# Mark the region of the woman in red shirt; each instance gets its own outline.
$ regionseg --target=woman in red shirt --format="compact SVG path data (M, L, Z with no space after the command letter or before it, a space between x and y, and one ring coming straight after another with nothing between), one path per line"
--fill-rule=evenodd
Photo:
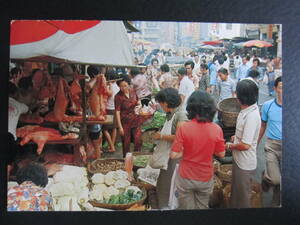
M140 151L142 144L141 136L142 134L140 125L146 120L150 117L144 116L136 115L134 110L138 103L138 98L134 90L130 86L130 78L126 75L124 75L122 80L117 81L117 85L119 86L120 90L115 96L115 106L116 120L120 135L122 136L123 157L125 157L126 153L131 151L130 150L131 134L134 138L134 151Z
M172 146L172 150L170 154L170 158L181 158L177 175L176 176L175 182L179 195L179 209L204 209L208 208L209 196L213 189L213 155L220 157L224 157L225 153L225 147L222 129L216 124L212 122L216 111L216 107L213 98L208 93L200 91L196 91L189 97L186 109L188 113L187 117L191 120L180 126L176 132L176 136Z

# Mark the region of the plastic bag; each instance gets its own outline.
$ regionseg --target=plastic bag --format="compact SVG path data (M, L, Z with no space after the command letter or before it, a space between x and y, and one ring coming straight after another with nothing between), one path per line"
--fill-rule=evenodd
M168 205L169 209L174 210L172 209L177 209L179 205L178 198L179 196L178 191L176 187L175 181L178 171L179 173L178 167L179 169L179 164L177 164L173 173L171 183L170 190L169 201Z

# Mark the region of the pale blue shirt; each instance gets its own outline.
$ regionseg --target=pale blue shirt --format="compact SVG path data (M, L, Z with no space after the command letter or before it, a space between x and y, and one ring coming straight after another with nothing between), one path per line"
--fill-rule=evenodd
M250 67L248 64L244 64L240 65L237 71L237 79L240 80L247 77L248 73L248 71Z

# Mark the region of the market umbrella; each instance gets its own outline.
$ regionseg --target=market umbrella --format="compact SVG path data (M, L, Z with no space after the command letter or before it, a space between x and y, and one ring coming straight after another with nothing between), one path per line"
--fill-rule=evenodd
M252 41L248 41L243 44L244 47L259 47L257 48L269 47L274 46L270 43L265 41L259 40L250 40Z
M133 53L131 44L125 27L122 21L81 20L11 20L10 45L10 58L16 60L33 60L38 61L47 58L48 62L54 61L90 64L99 64L121 66L128 66L133 65Z
M208 45L218 45L224 42L221 40L215 40L213 41L204 41L203 44Z

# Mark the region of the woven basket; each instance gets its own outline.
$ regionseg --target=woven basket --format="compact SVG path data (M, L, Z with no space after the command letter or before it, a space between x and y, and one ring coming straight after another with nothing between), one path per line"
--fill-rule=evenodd
M216 174L220 169L220 167L221 163L215 159L213 161L214 173Z
M260 184L254 181L252 181L251 186L251 198L250 196L251 206L253 208L261 208L262 206L262 194L260 186ZM225 208L229 208L230 206L231 188L231 184L228 184L224 187L223 192L223 207Z
M99 164L111 164L115 162L121 162L119 167L115 168L112 168L108 170L111 171L115 171L119 169L124 170L124 165L125 167L124 160L125 159L97 159L88 164L87 167L88 172L92 174L99 173L105 174L109 171L104 171L103 169L99 168Z
M217 108L220 120L221 120L225 127L235 127L236 125L237 118L240 111L241 110L240 105L237 99L238 98L228 98L223 100L217 104Z
M145 188L140 184L138 183L134 183L134 186L137 186L142 190L143 196L141 200L137 201L127 204L112 204L102 203L94 200L90 200L89 203L93 205L95 207L105 208L109 209L120 210L125 210L131 207L136 204L138 205L142 205L146 199L147 197L147 192Z
M229 183L231 183L232 176L231 172L232 172L232 164L224 164L223 166L222 164L217 172L217 175L224 184ZM229 172L230 170L230 173L227 172Z
M215 174L214 179L214 186L213 191L210 196L209 203L210 208L217 208L221 204L223 199L222 182Z

